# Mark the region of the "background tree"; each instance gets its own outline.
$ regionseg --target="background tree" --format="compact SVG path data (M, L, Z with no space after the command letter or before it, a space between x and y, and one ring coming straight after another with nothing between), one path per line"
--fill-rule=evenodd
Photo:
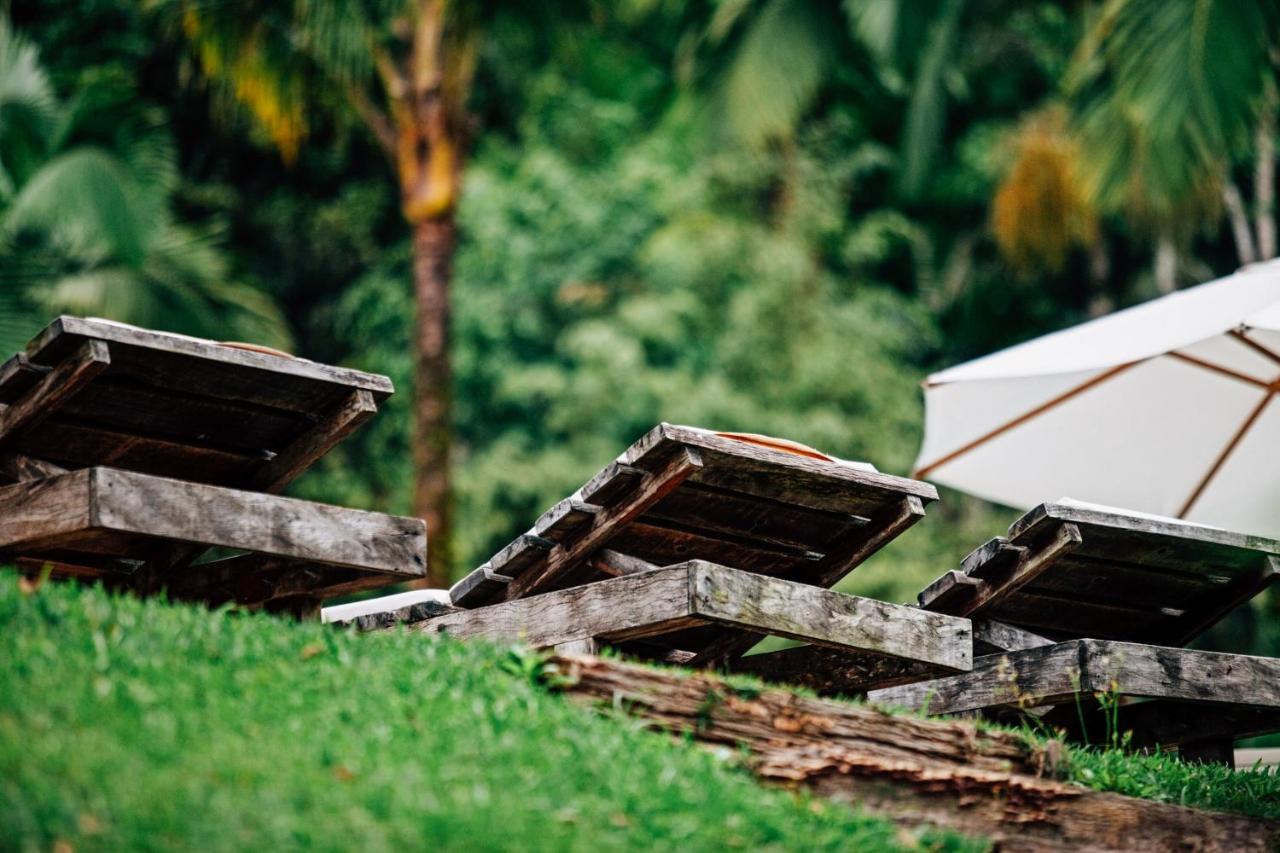
M280 347L291 346L290 332L268 295L230 280L227 261L220 248L222 230L214 223L183 225L174 221L169 203L177 180L176 153L160 112L140 104L131 82L111 72L86 74L74 98L65 104L57 97L35 47L12 30L7 19L0 16L0 281L0 348L8 352L22 347L31 334L56 313L104 315L130 322L216 338L234 337Z
M287 161L295 160L312 115L319 110L336 110L360 123L375 142L397 182L401 212L411 231L416 320L413 345L416 350L414 468L416 472L414 511L429 527L429 582L446 585L451 565L450 451L452 426L449 288L457 239L456 215L463 166L472 131L467 109L480 46L478 4L448 0L408 0L368 4L349 0L322 0L289 4L250 2L203 4L181 0L162 0L157 4L187 39L204 75L224 86L224 95L245 105Z

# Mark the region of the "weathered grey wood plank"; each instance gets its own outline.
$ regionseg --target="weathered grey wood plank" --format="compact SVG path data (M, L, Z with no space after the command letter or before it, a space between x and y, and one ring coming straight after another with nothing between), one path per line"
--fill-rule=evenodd
M871 652L930 663L954 671L970 667L972 640L968 621L756 575L699 561L677 565L442 616L422 626L422 630L513 641L522 640L534 646L551 646L584 638L618 641L649 637L708 622L747 628L840 649Z
M1016 651L1050 645L1055 641L1027 630L991 619L973 619L973 625L975 648L983 654L998 652Z
M0 409L0 442L12 443L14 438L37 427L59 407L86 387L110 366L111 360L107 345L100 341L87 341L70 357L55 367L32 385L22 396Z
M449 591L450 599L454 606L462 608L477 607L501 595L510 581L510 577L502 575L485 565L470 573L452 586Z
M390 381L384 376L313 362L299 358L283 358L246 349L229 347L216 342L164 332L159 332L99 319L62 316L45 328L26 348L26 354L36 363L43 363L52 355L87 338L113 342L158 353L192 356L211 361L322 382L367 389L376 393L389 394L394 390Z
M965 616L986 612L1052 567L1059 558L1075 549L1082 541L1081 534L1074 524L1065 522L1055 529L1048 545L1033 552L1024 552L1000 581L988 576L983 585L975 589L972 595L954 602L948 601L944 612L959 616ZM932 602L922 602L923 606L933 610L936 605Z
M268 493L276 493L282 490L315 462L356 430L378 411L374 395L366 389L358 388L350 393L345 400L316 424L255 472L249 487Z
M823 587L831 586L923 517L925 511L923 501L915 495L908 495L892 502L883 510L875 514L866 525L848 531L823 558L810 568L806 567L801 581ZM696 666L712 665L738 657L756 645L762 637L751 632L741 632L735 635L727 635L699 651L692 662Z
M672 567L667 569L618 578L444 615L410 626L426 633L444 633L462 638L480 637L507 642L524 642L535 647L546 647L585 639L620 640L648 636L704 621L693 616L689 602L690 574L688 567Z
M537 590L567 585L573 583L573 573L585 563L590 568L588 559L592 552L604 546L628 524L674 489L701 466L701 460L694 451L685 451L673 458L660 471L647 475L625 500L618 501L593 515L589 528L571 542L559 544L551 552L543 564L514 578L507 588L506 595L508 599L521 597Z
M508 578L517 577L545 561L546 557L555 546L556 542L531 533L525 533L519 537L496 554L485 566L497 573Z
M1264 537L1238 533L1178 520L1134 515L1060 503L1046 503L1038 506L1013 523L1009 529L1009 538L1017 544L1034 538L1042 530L1052 526L1057 522L1070 522L1086 528L1109 528L1125 533L1143 533L1168 537L1183 542L1196 541L1252 551L1262 551L1280 555L1280 541Z
M592 518L601 511L601 507L575 498L568 498L559 502L541 516L535 523L531 533L554 542L560 542L584 529L590 523Z
M843 649L871 651L907 660L920 661L960 672L972 667L972 630L970 620L945 617L918 609L843 594L807 585L776 579L702 563L693 564L693 611L712 620L775 635Z
M1077 693L1116 691L1123 696L1251 706L1280 707L1280 659L1179 649L1110 641L1074 640L1017 652L979 657L971 673L872 692L868 698L886 704L917 708L927 704L929 713L952 713L996 707L1051 705L1072 701Z
M637 488L645 476L645 472L637 468L616 461L611 463L589 480L579 491L582 501L595 505L607 505L624 497Z
M1071 699L1086 681L1086 650L1081 641L1069 641L1019 652L974 658L972 671L955 676L869 691L867 700L889 707L902 707L934 714L953 713L999 707L1030 707L1060 703Z
M0 548L19 553L56 546L58 540L97 530L272 554L413 578L425 574L425 530L421 521L191 483L105 468L89 468L54 477L0 488Z

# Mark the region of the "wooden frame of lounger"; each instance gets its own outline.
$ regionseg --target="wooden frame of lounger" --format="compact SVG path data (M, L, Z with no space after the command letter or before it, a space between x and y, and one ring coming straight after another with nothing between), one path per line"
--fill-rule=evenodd
M31 571L48 566L61 575L92 577L147 593L166 586L177 597L260 606L282 601L312 611L316 599L425 576L425 528L421 521L282 498L273 496L373 414L393 388L385 377L97 320L62 317L45 329L24 351L0 367L0 476L12 484L0 487L0 551ZM211 546L250 552L199 566L191 565ZM231 482L252 492L155 475L171 469L212 482ZM254 432L261 417L271 432Z
M716 625L805 641L827 647L926 665L942 671L967 671L972 665L971 621L831 591L698 560L468 610L461 609L407 623L412 631L522 643L537 647L559 647L567 644L626 643L704 625Z
M697 559L821 587L833 584L922 517L925 504L938 498L930 484L882 474L856 465L811 458L693 428L661 424L636 442L574 495L546 511L530 529L451 589L454 604L469 608L518 599L646 569ZM720 630L710 640L705 630L696 638L686 632L671 641L673 650L680 650L677 640L687 640L695 666L733 659L754 645L761 636L737 630Z
M1118 720L1119 729L1134 731L1134 747L1193 747L1200 756L1226 760L1233 739L1280 730L1280 659L1087 639L1077 639L975 658L971 672L868 692L867 699L886 706L902 707L937 715L980 711L998 716L1001 712L1032 713L1044 719L1049 708L1060 707L1057 721L1070 728L1080 701L1088 708L1096 694L1109 694L1120 702ZM1105 730L1099 719L1090 736L1101 741Z

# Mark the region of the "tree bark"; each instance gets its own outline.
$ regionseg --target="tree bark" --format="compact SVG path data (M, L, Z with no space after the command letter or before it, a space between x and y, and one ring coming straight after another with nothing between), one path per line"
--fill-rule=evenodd
M1161 294L1168 294L1174 292L1177 286L1177 247L1173 238L1166 233L1159 236L1156 244L1154 260L1154 274L1157 291Z
M1262 118L1257 133L1255 183L1255 215L1259 260L1269 260L1277 255L1277 229L1275 217L1275 127L1275 98L1270 93L1264 104Z
M1244 266L1256 262L1258 257L1249 220L1241 194L1235 183L1228 178L1223 186L1222 195L1224 206L1227 213L1237 251L1239 265Z
M657 727L723 752L734 749L754 775L771 784L805 788L820 796L883 815L907 827L937 826L989 840L1000 850L1127 850L1264 851L1280 843L1280 824L1267 820L1184 807L1089 790L1054 778L1066 756L1058 743L1035 747L1014 731L980 730L969 723L889 715L872 707L801 696L781 689L734 686L713 675L652 668L600 658L557 655L548 662L548 683L572 699L600 709L620 709Z
M412 239L414 288L417 312L415 341L417 362L414 423L415 429L414 454L415 480L414 513L426 521L428 534L427 584L433 587L447 587L450 581L451 559L451 491L449 467L452 405L451 388L449 287L457 235L455 220L451 209L447 215L414 223Z

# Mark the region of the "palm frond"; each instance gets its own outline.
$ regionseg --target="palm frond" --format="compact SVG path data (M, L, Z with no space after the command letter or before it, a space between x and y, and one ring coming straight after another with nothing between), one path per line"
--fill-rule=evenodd
M94 246L127 264L140 265L145 255L149 230L147 221L139 215L138 201L144 194L123 162L106 151L90 147L82 147L54 157L38 170L18 192L4 216L3 229L9 236L28 231L41 232L84 253Z
M1271 56L1280 44L1280 11L1272 0L1110 0L1075 60L1068 85L1076 107L1078 128L1090 169L1086 177L1098 202L1107 208L1139 210L1148 220L1170 222L1184 216L1193 200L1217 195L1206 190L1232 157L1246 148L1258 119L1264 88L1276 76Z
M0 14L0 198L8 197L42 158L48 147L48 140L54 124L58 105L48 78L40 64L37 49L12 29L7 18Z
M768 0L748 24L734 53L717 86L713 104L720 125L731 137L747 144L757 145L771 139L789 136L806 109L810 107L826 74L834 61L837 31L833 29L824 4L812 4L803 0Z

